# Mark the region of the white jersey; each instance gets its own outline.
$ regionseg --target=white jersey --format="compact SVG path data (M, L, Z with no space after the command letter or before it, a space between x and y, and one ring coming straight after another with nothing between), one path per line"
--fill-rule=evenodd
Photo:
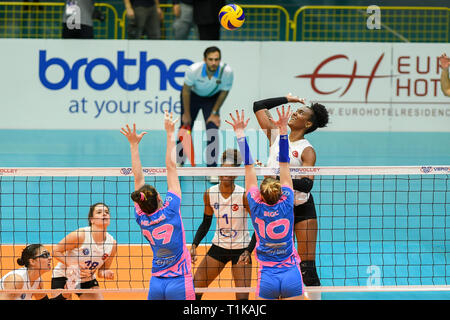
M290 167L298 167L302 166L302 161L301 157L303 152L305 148L309 147L313 148L309 141L305 139L301 139L293 142L289 141L289 149ZM268 161L267 163L267 167L274 168L279 168L279 134L270 148ZM294 190L295 193L294 198L294 204L299 205L305 203L309 199L310 193L301 192ZM294 180L297 176L293 176ZM298 176L300 179L303 176Z
M91 227L85 227L77 230L79 232L84 232L84 242L78 247L66 253L67 264L59 263L56 266L53 270L53 277L65 277L68 279L67 283L68 289L72 289L79 288L80 282L80 267L88 267L89 269L94 271L100 268L111 254L115 242L113 237L107 232L105 242L97 243L92 239ZM93 279L95 279L95 273L93 273Z
M18 269L9 272L0 279L0 289L2 290L4 289L3 285L6 278L14 274L20 276L23 280L23 285L22 289L26 290L39 289L39 286L41 282L41 278L36 279L32 285L31 283L28 274L28 269L25 267ZM32 300L32 293L22 293L24 294L19 295L15 300Z
M250 241L247 220L247 213L244 207L243 198L245 194L245 190L243 187L236 185L232 194L227 198L223 197L219 189L219 184L213 186L208 190L210 203L216 217L216 231L211 243L225 249L239 249L246 248Z

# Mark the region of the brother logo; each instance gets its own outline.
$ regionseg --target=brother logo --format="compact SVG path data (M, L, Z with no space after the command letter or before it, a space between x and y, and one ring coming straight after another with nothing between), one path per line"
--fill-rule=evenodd
M139 52L139 62L135 59L131 59L125 58L125 51L117 51L117 60L116 64L105 58L98 58L88 61L87 57L76 60L71 67L64 59L56 57L47 59L47 50L39 50L39 77L42 85L51 90L58 90L64 88L70 83L71 89L77 90L79 86L80 68L85 66L84 74L84 78L88 86L95 90L105 90L111 87L117 79L118 85L122 88L129 91L137 90L146 90L147 86L146 81L148 68L154 66L158 68L160 73L160 90L167 90L167 81L175 90L181 90L183 86L176 83L176 78L183 78L185 73L176 70L181 66L190 66L193 62L187 59L180 59L173 62L168 68L162 60L156 58L147 60L147 52L143 51ZM139 79L134 83L127 83L124 78L126 66L136 66L139 71ZM61 68L63 72L63 76L60 81L52 82L47 79L47 70L51 67L57 67ZM93 78L93 70L99 66L107 69L109 73L106 80L100 81Z

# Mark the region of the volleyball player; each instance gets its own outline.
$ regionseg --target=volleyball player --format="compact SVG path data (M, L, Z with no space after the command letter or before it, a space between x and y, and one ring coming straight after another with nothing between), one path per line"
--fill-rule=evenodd
M295 195L295 204L294 208L295 222L294 228L297 241L297 249L301 259L301 268L305 286L321 286L319 277L317 273L315 261L317 232L318 231L317 216L313 197L310 192L313 186L313 182L314 176L303 176L293 180L293 184ZM292 115L288 123L291 130L289 137L289 150L290 166L294 167L305 166L314 166L316 162L316 154L312 145L305 139L305 135L326 126L328 122L328 112L324 106L315 102L310 106L303 106L297 109ZM273 123L269 110L280 105L288 103L304 103L304 100L290 94L285 97L272 98L254 102L253 109L261 128L265 133L270 143L270 152L267 167L278 167L278 149L279 135L276 127Z
M54 267L52 278L52 289L98 289L99 285L96 276L96 270L99 278L110 280L114 279L114 272L109 268L117 251L117 244L113 237L107 231L110 221L110 211L108 206L102 202L91 205L88 216L89 226L78 229L70 233L54 247L54 257L60 262ZM103 295L100 293L76 293L81 300L103 300ZM69 292L68 294L59 294L54 298L63 300L73 298Z
M250 239L247 224L247 214L249 210L244 188L235 183L236 176L219 176L219 184L210 187L204 194L204 215L203 220L196 233L190 251L193 263L197 260L196 249L209 230L214 215L216 218L216 230L212 241L212 245L196 270L194 277L194 284L196 288L203 287L208 287L222 271L226 264L230 261L232 262L231 271L236 287L250 287L251 283L251 259L246 263L238 263L241 255L247 250L250 243ZM222 153L222 167L235 167L240 166L242 159L238 150L234 149L228 149ZM236 300L248 300L248 293L236 293ZM203 294L201 293L196 293L196 299L200 300Z
M175 162L176 151L174 137L174 125L176 121L172 121L172 115L166 112L164 124L167 135L167 146L165 159L167 171L167 182L168 188L164 203L159 193L154 187L145 183L139 152L139 143L146 132L137 133L135 124L132 131L127 124L126 128L122 128L121 133L125 135L130 143L132 166L135 182L134 181L135 191L130 195L135 204L135 218L141 229L143 234L150 244L153 252L152 272L148 300L195 300L195 295L191 267L191 256L186 246L184 229L181 217L180 207L181 203L181 190Z
M289 145L287 131L287 123L289 119L290 106L286 113L283 105L281 113L277 110L280 119L272 124L280 129L279 153L280 181L268 176L263 180L259 189L253 161L245 135L245 128L249 120L245 121L243 109L241 115L236 110L236 120L230 112L233 122L225 121L233 126L241 153L244 157L245 171L245 187L253 226L255 230L257 240L256 251L256 257L259 263L258 280L256 295L257 299L303 299L303 290L302 277L299 264L300 259L294 245L293 232L294 215L293 211L294 203L294 194L292 181L289 168Z
M9 272L0 279L0 290L18 290L22 289L27 290L40 289L44 288L41 276L51 270L52 266L52 258L48 250L40 244L30 244L24 248L21 254L21 257L17 259L18 265L23 267ZM46 294L36 293L0 293L0 300L32 300L32 298L39 300L48 298Z

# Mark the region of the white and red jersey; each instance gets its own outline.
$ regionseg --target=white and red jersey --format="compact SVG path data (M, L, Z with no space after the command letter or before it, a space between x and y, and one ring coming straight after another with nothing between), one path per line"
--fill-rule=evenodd
M41 282L42 281L40 277L39 278L35 280L33 284L32 285L28 275L28 270L26 267L22 267L22 268L14 270L9 272L0 279L0 290L4 290L4 283L7 277L14 274L20 276L23 280L23 285L22 289L26 290L39 289L39 286ZM32 297L33 293L24 293L20 295L19 294L15 300L32 300Z
M305 139L301 139L293 142L289 140L289 151L290 167L298 167L302 166L302 154L305 148L309 147L314 148L309 141ZM274 168L279 168L279 134L273 143L270 147L269 156L267 164L267 167ZM301 192L294 190L295 195L294 196L295 201L294 202L295 205L303 204L309 199L310 193ZM299 179L304 176L292 176L293 179Z
M106 233L106 238L104 242L99 243L95 242L92 236L92 231L90 226L76 230L75 232L84 232L84 242L78 247L66 253L66 264L58 263L53 270L53 274L52 277L68 277L68 287L76 287L80 284L79 271L79 267L86 267L93 271L93 278L95 278L95 274L94 272L100 268L111 254L115 241L113 237L108 233Z
M232 194L227 198L223 197L219 189L219 184L217 184L208 189L210 205L213 208L216 219L216 231L211 243L225 249L239 249L246 248L250 241L247 219L247 213L244 207L243 197L245 194L245 190L243 187L236 185Z

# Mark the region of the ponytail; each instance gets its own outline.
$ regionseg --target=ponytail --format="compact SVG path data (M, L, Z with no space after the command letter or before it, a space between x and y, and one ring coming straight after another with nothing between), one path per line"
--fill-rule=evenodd
M151 214L157 210L159 205L158 198L158 193L156 189L152 186L148 185L145 185L138 190L131 193L131 198L134 202L138 204L142 211L147 214Z

